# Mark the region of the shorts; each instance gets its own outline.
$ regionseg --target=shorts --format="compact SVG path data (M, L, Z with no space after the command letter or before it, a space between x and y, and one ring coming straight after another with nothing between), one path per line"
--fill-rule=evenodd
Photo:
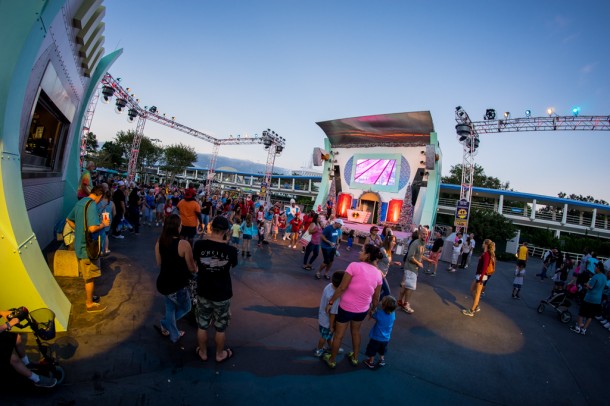
M248 234L243 234L242 238L244 239L242 240L252 240L252 235Z
M323 263L328 265L329 264L334 261L335 254L336 250L335 248L323 248L325 247L321 248L323 259Z
M476 274L475 277L475 281L479 282L481 277L481 275L480 274ZM484 275L486 276L483 276L483 280L484 284L488 279L489 277L488 275Z
M483 279L483 286L487 286L486 285L490 279L491 279L492 275L485 275L485 277Z
M180 231L180 236L181 236L188 239L193 239L196 234L196 232L197 228L195 227L186 226L182 226L181 233Z
M11 357L15 348L16 343L17 339L17 333L9 332L10 331L5 331L0 334L0 362L4 365L9 366Z
M513 284L513 288L516 289L520 289L522 288L522 284Z
M331 328L327 328L321 325L319 325L319 330L321 338L322 338L325 340L329 340L332 338L333 334L330 329Z
M402 287L406 289L412 290L416 290L417 282L417 273L414 272L409 270L404 270L403 278L401 284Z
M585 318L592 318L600 314L601 310L601 304L595 304L585 301L583 301L580 307L579 312L579 316Z
M384 356L386 352L389 341L379 341L371 338L366 348L365 354L369 357L373 357L377 354Z
M78 259L78 266L79 272L83 277L84 280L87 281L101 276L100 262L99 259L93 261L88 258L83 259Z
M341 308L339 304L338 314L336 316L335 321L339 323L347 323L352 321L357 322L362 322L368 314L368 310L362 313L355 313L349 312Z
M431 260L434 264L438 264L438 262L440 258L441 252L431 252L429 256L430 262Z
M231 237L231 243L235 244L239 244L239 242L240 238L238 237Z
M523 266L525 269L526 265L526 260L524 260L518 259L517 261L517 265L519 266Z
M200 329L204 330L208 330L213 318L214 322L214 326L217 332L224 332L228 326L231 318L230 305L231 300L219 301L217 302L208 300L201 296L197 296L196 319L197 324Z

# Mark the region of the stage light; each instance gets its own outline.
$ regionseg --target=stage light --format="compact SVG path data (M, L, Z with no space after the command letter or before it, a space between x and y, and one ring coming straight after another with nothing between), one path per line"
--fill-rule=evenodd
M547 110L547 114L549 115L550 118L552 116L554 111L553 108L548 108Z
M484 118L486 120L494 120L496 117L496 113L495 109L487 109Z
M138 113L136 109L135 108L131 108L128 110L127 117L127 121L131 123L131 122L135 121L134 120L138 115Z
M510 117L510 112L504 112L504 117L505 119L509 119Z
M281 154L282 150L283 152L283 147L281 145L277 145L276 148L276 154L279 154L277 155Z
M157 108L156 106L152 106L149 108L149 112L155 114L157 112Z
M467 139L471 132L471 128L469 125L465 124L457 124L455 127L458 137L459 142L463 142ZM426 153L423 150L422 153Z
M117 99L115 103L115 111L117 114L121 114L126 106L127 105L127 101L123 99Z
M525 110L525 114L526 118L530 118L531 116L531 110L527 109L529 110Z
M575 107L573 108L572 109L572 114L576 117L578 117L580 112L580 107Z
M113 96L115 92L114 88L106 85L102 87L103 102L106 104L109 104L110 100Z

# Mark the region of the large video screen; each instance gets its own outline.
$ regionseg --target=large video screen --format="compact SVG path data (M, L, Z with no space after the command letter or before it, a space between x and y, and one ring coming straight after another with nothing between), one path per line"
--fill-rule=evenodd
M396 182L396 159L357 159L354 174L354 182L361 184L367 185L390 186L394 186Z

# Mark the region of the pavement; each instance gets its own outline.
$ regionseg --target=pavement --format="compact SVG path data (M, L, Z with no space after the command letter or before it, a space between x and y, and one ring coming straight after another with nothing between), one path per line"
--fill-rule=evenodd
M51 390L3 391L1 405L186 405L205 404L226 405L261 405L333 403L358 405L385 402L413 404L588 405L609 404L606 389L610 356L610 332L594 320L586 336L577 335L548 307L541 315L536 311L541 299L548 297L552 281L540 282L534 276L542 266L538 259L530 259L520 301L511 298L514 263L500 262L481 303L481 312L471 319L460 312L472 303L468 292L478 257L473 257L471 268L453 273L446 272L447 265L441 262L437 278L421 274L412 301L415 314L398 313L384 367L372 371L362 365L354 368L342 354L334 371L312 354L318 339L317 314L321 292L328 281L315 280L313 271L303 271L301 250L287 248L286 243L274 242L258 250L232 270L233 285L232 320L227 332L227 344L234 350L234 357L225 363L214 362L214 343L210 338L207 363L195 357L196 328L186 320L179 321L179 327L186 331L182 350L154 331L164 311L163 299L154 286L158 270L154 258L154 244L161 228L143 227L140 235L128 235L124 240L110 239L111 255L102 259L103 275L96 283L96 292L108 309L101 314L86 313L82 278L56 278L73 305L68 332L58 334L51 343L66 373L65 382ZM346 252L343 246L333 268L338 271L357 259L357 251ZM393 266L388 277L393 294L397 294L402 271ZM372 321L363 322L361 361ZM36 344L31 337L27 344L30 358L36 359ZM342 344L346 354L351 350L351 339L347 332ZM577 305L569 308L576 317Z

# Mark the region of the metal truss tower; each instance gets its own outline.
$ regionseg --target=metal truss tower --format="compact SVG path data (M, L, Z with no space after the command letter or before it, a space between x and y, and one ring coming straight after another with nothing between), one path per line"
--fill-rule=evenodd
M484 121L473 122L462 107L458 106L455 112L457 140L463 145L462 178L460 192L460 201L468 201L468 213L472 199L472 192L475 162L474 158L478 151L480 134L511 132L542 131L610 131L610 116L581 116L577 115L569 116L559 116L550 111L548 117L538 117L510 118L510 113L504 113L504 119L495 120L495 110L489 109L486 114ZM467 233L468 223L468 216L462 226L463 232Z
M149 120L184 133L213 144L213 149L208 170L208 180L206 186L206 193L210 191L213 179L218 152L221 145L235 145L264 144L265 148L269 150L266 170L269 174L269 178L265 178L266 185L270 182L275 156L280 154L285 147L285 139L270 130L263 131L263 136L245 137L232 137L224 139L219 139L184 125L175 121L175 117L169 118L157 113L157 108L153 106L149 108L142 108L139 104L139 100L134 98L129 88L125 89L120 85L120 79L113 78L110 74L106 74L101 81L102 87L101 93L107 103L114 95L116 99L116 111L120 113L126 109L130 121L138 118L136 133L133 141L128 168L128 180L133 180L135 176L140 145L143 135L143 131L146 120ZM272 157L271 164L269 169L270 156ZM266 191L262 187L261 192Z

